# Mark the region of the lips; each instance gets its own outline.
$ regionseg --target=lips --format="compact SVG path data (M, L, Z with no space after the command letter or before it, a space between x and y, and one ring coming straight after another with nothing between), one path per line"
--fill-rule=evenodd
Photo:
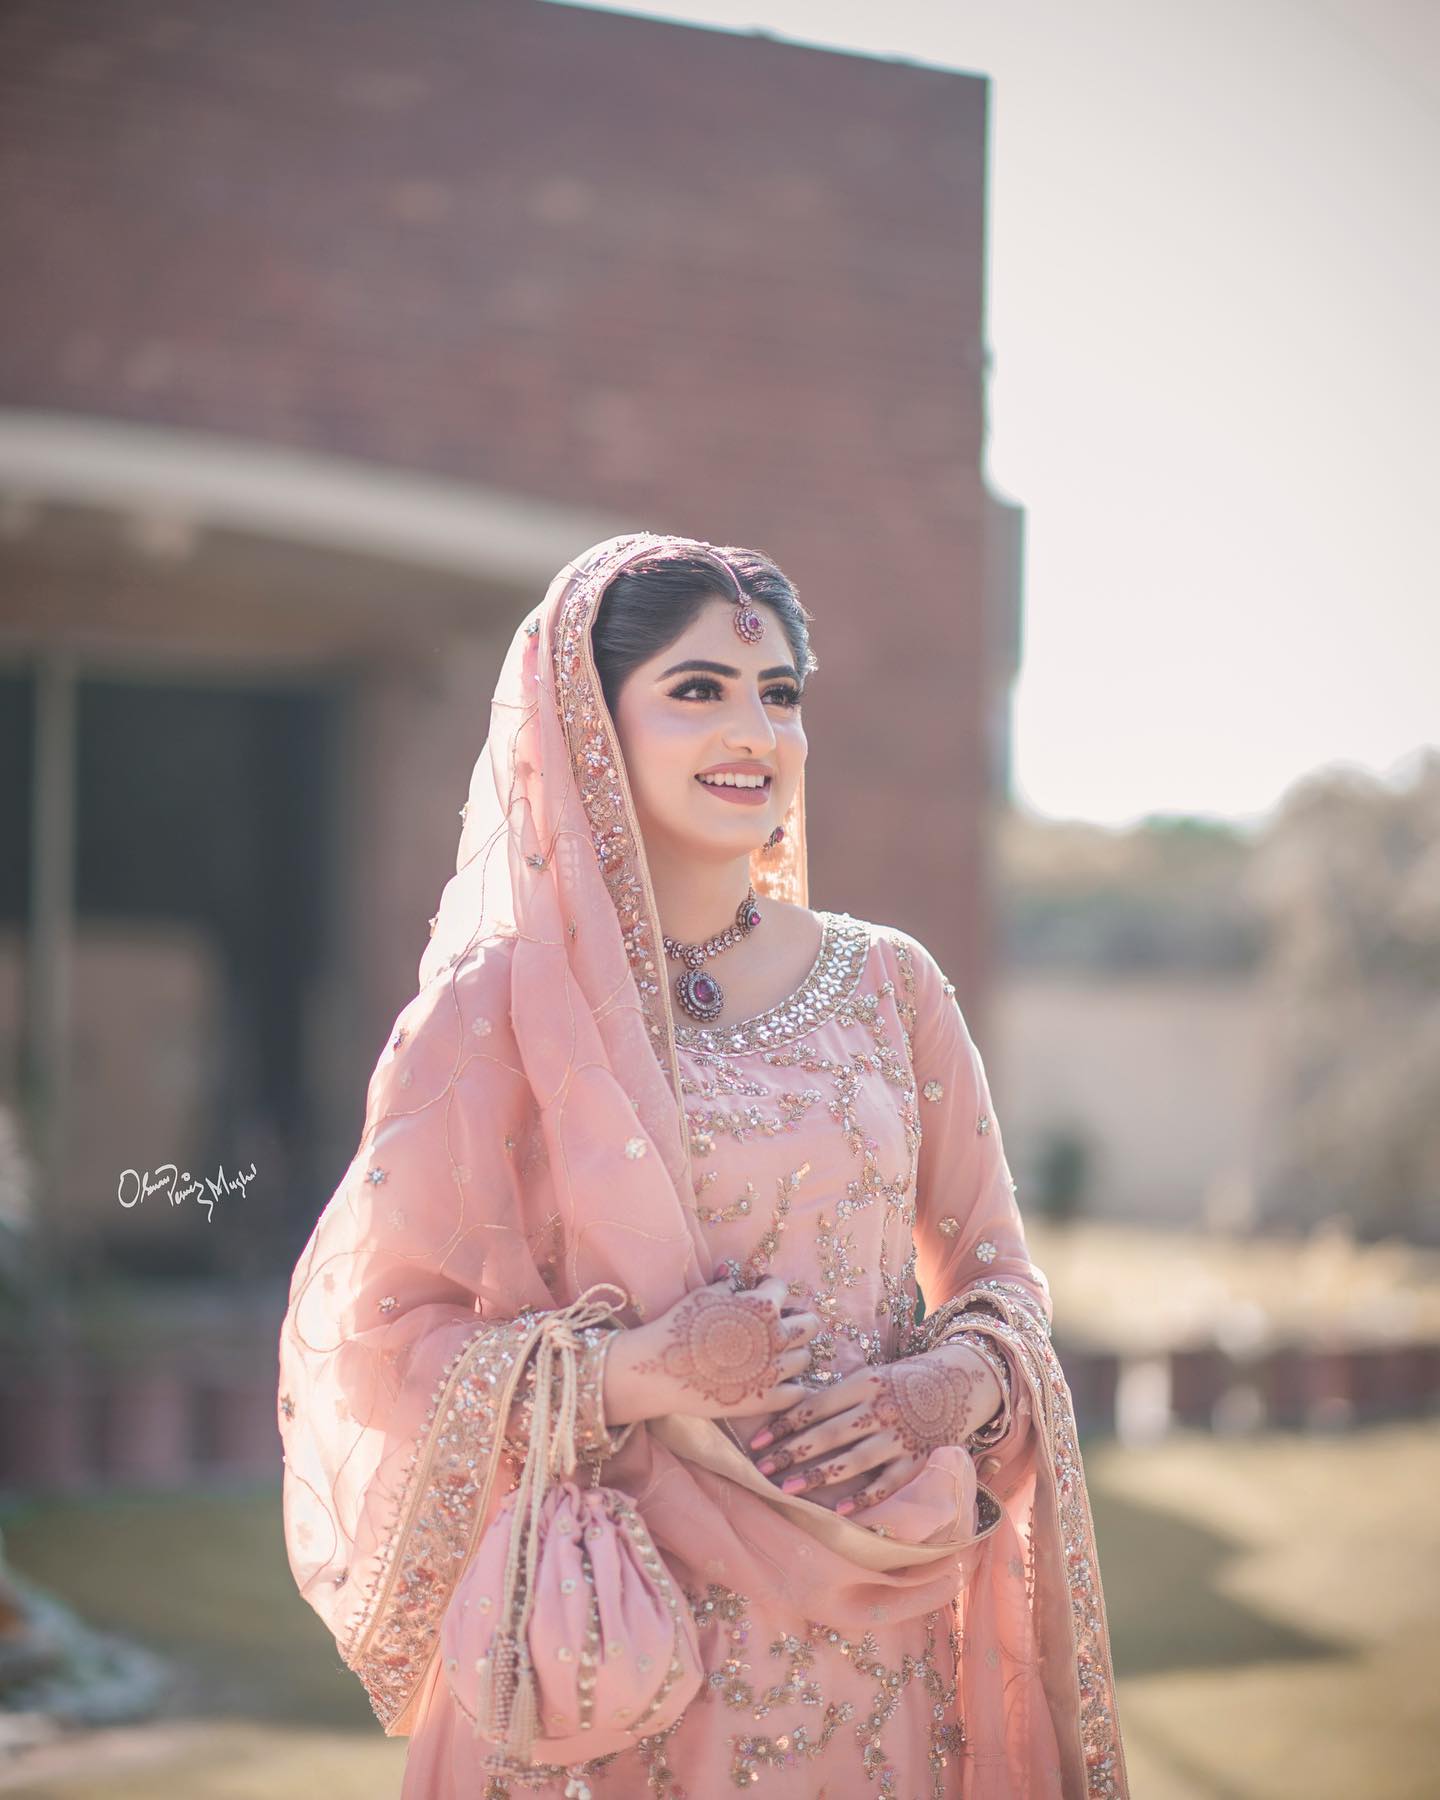
M762 807L768 802L772 781L768 778L762 787L737 787L707 782L697 775L694 779L703 790L723 801L743 806Z

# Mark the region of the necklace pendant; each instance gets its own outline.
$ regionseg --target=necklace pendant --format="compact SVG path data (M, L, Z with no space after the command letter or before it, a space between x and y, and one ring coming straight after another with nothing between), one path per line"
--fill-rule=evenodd
M675 981L676 993L682 1007L689 1016L702 1022L717 1018L724 1006L724 993L715 978L701 967L697 966L685 970Z

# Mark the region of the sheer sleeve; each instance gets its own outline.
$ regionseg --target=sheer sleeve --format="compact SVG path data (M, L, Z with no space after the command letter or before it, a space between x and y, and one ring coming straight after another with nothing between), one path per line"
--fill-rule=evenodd
M1113 1667L1086 1479L1069 1387L1050 1338L1052 1303L1046 1276L1031 1260L984 1065L949 981L926 948L904 933L891 933L897 1000L911 1057L920 1127L915 1234L917 1281L927 1309L914 1336L918 1353L966 1336L1006 1365L1010 1406L971 1447L976 1476L999 1505L1002 1518L968 1593L959 1705L968 1725L973 1723L976 1766L1005 1765L1008 1740L1048 1712L1062 1747L1064 1792L1121 1799L1128 1792L1115 1708ZM1028 1702L1033 1677L1045 1689L1044 1707Z
M343 1661L359 1676L388 1735L404 1733L451 1594L483 1527L481 1474L494 1450L512 1474L528 1439L535 1326L562 1313L559 1221L532 1197L544 1194L544 1145L529 1088L507 1028L508 972L493 950L457 978L432 982L403 1011L372 1075L361 1144L296 1265L280 1339L279 1420L285 1455L284 1512L288 1556L296 1585L336 1638ZM593 1460L604 1459L633 1428L610 1433L603 1416L603 1360L611 1332L587 1314L580 1336L576 1445Z
M915 1222L917 1282L926 1307L912 1346L921 1355L946 1343L965 1342L988 1362L1002 1386L1002 1407L989 1424L969 1439L989 1484L1003 1489L1031 1449L1033 1410L1018 1361L1026 1343L1038 1335L1048 1339L1052 1304L1046 1278L1031 1260L983 1060L948 979L927 949L905 933L890 933L897 964L896 993L911 1056L921 1132Z

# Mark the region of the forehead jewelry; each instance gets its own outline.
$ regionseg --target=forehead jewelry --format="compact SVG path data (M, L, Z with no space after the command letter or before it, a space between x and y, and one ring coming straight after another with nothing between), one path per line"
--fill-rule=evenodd
M724 1009L724 991L713 975L703 970L705 961L738 943L762 921L753 883L737 911L733 923L720 933L703 943L683 944L668 936L662 937L666 957L686 962L687 968L676 978L675 989L682 1008L692 1017L702 1021L713 1019Z
M747 598L738 602L733 618L734 627L740 638L748 643L758 642L764 635L765 625L758 612Z
M736 609L732 617L734 628L738 636L748 643L755 643L763 638L765 631L764 621L755 606L746 593L733 567L726 561L725 564L737 586Z

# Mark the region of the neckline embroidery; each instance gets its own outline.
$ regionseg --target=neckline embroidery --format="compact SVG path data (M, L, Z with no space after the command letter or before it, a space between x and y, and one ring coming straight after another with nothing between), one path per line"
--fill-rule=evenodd
M791 1042L827 1021L856 990L868 957L870 933L866 924L845 913L816 909L822 923L822 938L814 964L798 988L787 998L759 1014L715 1027L674 1025L677 1048L718 1055L732 1055Z

